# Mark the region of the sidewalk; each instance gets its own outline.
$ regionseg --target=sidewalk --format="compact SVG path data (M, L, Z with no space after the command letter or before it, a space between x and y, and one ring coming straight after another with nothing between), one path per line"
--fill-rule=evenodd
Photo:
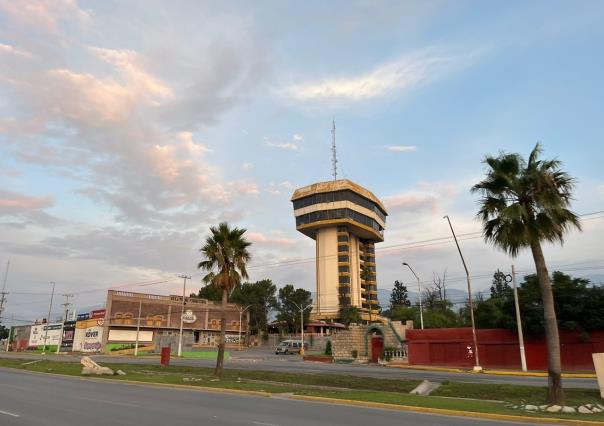
M485 369L482 372L478 373L470 369L459 368L455 367L423 366L425 365L408 365L399 364L395 365L387 365L388 368L393 368L430 371L464 373L481 374L500 375L515 376L538 377L547 377L549 373L542 371L529 371L525 372L517 370L507 370ZM596 378L596 373L572 373L568 372L566 373L562 373L562 378Z

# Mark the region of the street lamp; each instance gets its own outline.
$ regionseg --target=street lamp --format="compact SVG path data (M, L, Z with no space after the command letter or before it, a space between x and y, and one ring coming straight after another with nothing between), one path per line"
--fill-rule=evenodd
M238 341L239 345L239 350L241 350L241 338L242 328L241 324L242 320L242 314L251 307L254 305L249 305L243 309L239 309L239 337ZM249 325L248 323L248 327L249 329Z
M422 301L421 288L420 279L408 263L404 262L403 261L402 265L407 266L411 271L416 278L417 280L419 296L420 319L421 327L422 331L424 329L423 312Z
M46 346L48 335L48 331L50 324L50 318L52 307L54 295L55 286L55 282L51 280L50 284L52 284L52 290L49 308L46 324L46 328L45 332L44 343L43 347L42 354L45 354Z
M452 233L460 256L466 273L467 281L469 306L471 321L473 340L475 351L475 362L474 371L482 371L479 360L479 350L478 348L476 332L474 316L471 286L470 275L464 259L454 231L449 217L450 216L446 215L442 218L447 220L449 225Z
M179 275L180 278L183 278L183 291L181 305L180 327L179 332L178 351L177 356L180 357L182 356L182 351L183 331L184 311L185 301L186 283L187 279L191 279L190 276L183 275Z
M304 356L304 324L303 326L304 311L309 308L313 309L312 308L312 304L309 304L305 306L301 306L296 303L296 302L292 301L293 304L300 310L301 318L301 346L300 355Z

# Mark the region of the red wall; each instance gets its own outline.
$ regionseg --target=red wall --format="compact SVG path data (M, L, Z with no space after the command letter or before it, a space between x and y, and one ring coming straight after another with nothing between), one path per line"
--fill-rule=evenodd
M473 342L471 328L450 328L443 329L407 330L409 364L414 365L432 365L466 367L474 366ZM480 361L481 366L489 368L504 368L517 369L521 367L518 341L516 333L506 329L478 329L477 333ZM604 331L593 331L589 333L590 337L585 343L579 338L580 332L560 331L561 350L563 370L594 370L591 354L595 352L604 352ZM528 370L547 370L547 353L544 339L529 340L525 339L525 350Z

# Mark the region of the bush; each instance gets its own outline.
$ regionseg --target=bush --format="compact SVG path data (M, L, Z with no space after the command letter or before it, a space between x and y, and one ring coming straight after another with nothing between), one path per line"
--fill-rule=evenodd
M354 349L351 353L352 353L352 357L356 359L358 356L358 350Z
M325 355L332 355L332 345L330 340L328 340L325 347Z

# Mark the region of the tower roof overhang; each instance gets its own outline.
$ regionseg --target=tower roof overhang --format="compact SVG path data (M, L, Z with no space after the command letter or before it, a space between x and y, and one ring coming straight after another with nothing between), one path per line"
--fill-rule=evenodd
M382 203L372 192L361 186L347 179L329 181L315 183L295 190L291 198L292 202L296 200L304 198L314 194L348 190L352 191L376 204L383 213L387 215L386 209Z

